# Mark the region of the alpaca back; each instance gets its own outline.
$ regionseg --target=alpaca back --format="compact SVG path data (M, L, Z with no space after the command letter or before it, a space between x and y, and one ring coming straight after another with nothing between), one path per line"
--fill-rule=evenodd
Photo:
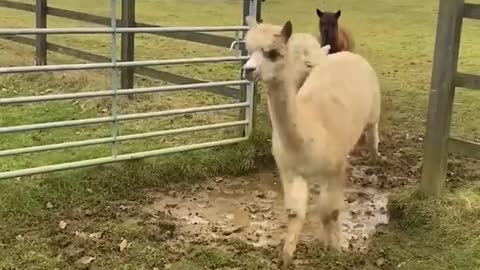
M355 49L355 43L352 32L347 28L342 26L339 26L338 33L338 45L339 51L348 51L353 52Z
M299 116L300 124L304 130L310 134L319 134L326 143L332 142L328 149L319 149L344 156L348 154L358 140L366 125L378 123L380 114L380 88L376 73L369 63L361 56L350 52L340 52L335 54L331 54L326 57L326 64L318 65L313 68L297 94L297 100L300 107ZM312 124L317 121L318 125Z
M299 89L304 82L306 78L310 73L313 67L318 65L323 62L326 54L322 49L319 41L314 35L306 33L296 33L289 39L288 46L289 56L291 60L290 62L292 67L291 70L295 70L289 76L294 76L297 89Z

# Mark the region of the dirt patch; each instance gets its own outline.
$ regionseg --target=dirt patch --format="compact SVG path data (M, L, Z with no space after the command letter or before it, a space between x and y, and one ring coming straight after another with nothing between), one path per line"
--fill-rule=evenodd
M176 220L176 229L177 239L188 238L195 241L209 241L221 239L239 239L256 247L276 247L282 239L286 226L286 216L284 211L280 179L273 172L264 172L251 177L227 178L218 178L210 180L201 186L196 186L190 191L181 192L175 191L150 194L155 202L142 208L144 212L153 215L160 213L166 213ZM342 216L342 227L345 237L344 246L357 249L364 248L366 241L375 231L375 227L379 224L386 224L388 220L386 208L388 192L356 184L352 184L347 190L345 198L348 207ZM311 210L300 241L310 241L317 239L319 223L315 218L314 212ZM312 192L308 207L314 207L313 201L316 193Z
M152 215L163 213L175 220L176 229L174 239L207 243L221 239L237 239L257 247L276 247L282 241L286 226L286 216L283 206L281 182L275 172L268 171L251 176L232 178L218 177L192 187L189 191L172 191L148 194L154 202L143 207L142 212ZM376 165L370 165L366 162L365 151L360 151L359 155L350 157L349 184L345 194L346 210L342 214L342 228L344 235L342 246L361 251L366 248L370 237L375 233L377 225L388 223L387 203L390 192L399 187L414 185L420 177L422 160L421 153L422 136L397 133L382 135L386 139L381 142L380 149L382 157ZM315 217L314 211L309 211L306 224L299 241L308 243L317 239L319 222ZM457 168L454 176L465 178L469 172ZM309 209L313 207L315 192L312 192L309 202ZM467 168L454 162L456 167Z

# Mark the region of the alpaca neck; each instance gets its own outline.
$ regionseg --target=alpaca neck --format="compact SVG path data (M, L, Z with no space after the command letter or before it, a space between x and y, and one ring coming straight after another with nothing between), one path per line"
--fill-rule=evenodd
M291 78L291 74L285 72L286 76L276 76L276 78L269 82L267 82L268 92L268 102L273 131L281 142L284 147L291 151L298 150L302 142L301 136L298 131L296 97L297 90L295 86L295 81Z
M322 46L329 45L331 46L330 53L333 53L338 52L338 31L335 29L330 29L327 31L322 31L321 34L321 44Z

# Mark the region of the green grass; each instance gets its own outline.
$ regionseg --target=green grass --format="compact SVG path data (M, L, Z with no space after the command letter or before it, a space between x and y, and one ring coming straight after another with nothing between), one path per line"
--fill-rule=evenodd
M146 200L145 190L170 188L189 184L214 175L240 175L254 170L265 164L271 165L266 101L263 95L258 110L257 132L250 141L236 145L138 161L4 181L0 185L0 268L15 266L20 269L70 269L81 256L96 256L96 269L151 269L170 262L172 269L269 269L277 254L269 249L256 249L240 243L192 243L175 247L154 236L163 234L146 225L128 227L115 214L118 201L128 201L138 206ZM280 24L292 19L295 31L315 32L317 28L316 7L326 10L342 9L341 22L349 26L355 35L358 51L369 59L380 75L383 94L383 111L381 127L384 141L406 135L423 136L436 23L437 1L392 0L374 1L339 0L327 1L302 0L294 4L283 1L265 1L263 14L265 21ZM403 191L393 197L389 207L394 222L376 236L367 254L354 253L344 256L322 251L312 245L300 247L299 257L310 262L308 269L386 269L449 269L479 269L479 215L480 201L478 188L466 187L462 180L444 199L431 200ZM179 1L167 0L157 1L137 0L137 21L174 26L203 25L237 25L241 20L241 5L239 1L218 0L199 5L199 1L189 0ZM5 75L0 77L0 97L5 97L104 90L109 88L111 74L107 71L80 71L45 74ZM109 115L111 100L103 98L0 107L0 126L6 126L97 117ZM137 101L119 98L119 109L122 114L228 103L235 101L200 91L184 91L178 93L137 95ZM229 50L138 33L136 40L136 60L232 55ZM110 125L50 130L0 136L0 150L110 136ZM119 129L121 135L236 120L239 111L230 111L124 122ZM110 155L110 145L105 145L0 159L0 171L73 161ZM479 93L458 88L455 101L452 130L453 135L472 140L480 140L478 111ZM120 153L127 153L226 138L236 135L233 129L164 137L120 144ZM206 64L158 68L199 79L219 81L238 78L238 64ZM478 59L480 22L465 20L459 65L460 71L476 73L480 69ZM109 35L49 36L50 42L102 55L109 56ZM32 65L34 57L34 49L0 39L0 66ZM108 1L92 1L50 0L49 5L108 17ZM83 241L57 229L58 219L70 219L85 231L104 231L106 235L97 242ZM0 24L4 27L33 27L34 14L0 8ZM93 25L49 16L49 27L81 27ZM83 61L49 52L49 64L79 63ZM136 87L163 85L167 83L137 77ZM126 253L117 250L122 237L136 238ZM408 149L418 154L420 143L412 143ZM85 216L85 208L94 211L93 217ZM478 174L469 176L469 180L478 180ZM479 165L462 161L475 169ZM46 207L50 202L52 209Z

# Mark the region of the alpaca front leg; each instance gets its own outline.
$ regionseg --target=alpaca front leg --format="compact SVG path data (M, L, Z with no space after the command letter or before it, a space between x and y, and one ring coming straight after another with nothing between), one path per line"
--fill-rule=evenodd
M280 261L279 265L280 269L288 269L288 268L292 262L294 253L296 249L297 243L305 221L307 209L308 195L308 185L305 179L301 177L296 177L291 180L290 179L283 181L284 195L284 199L288 220L287 234L284 240L284 245L280 257Z
M342 192L339 190L329 189L325 189L325 191L320 194L319 202L320 214L321 221L323 228L321 238L327 247L330 247L336 250L340 250L341 248L342 237L341 232L340 213L342 209L342 204L341 200L343 200Z
M378 123L377 123L370 125L367 127L366 134L370 157L369 156L370 162L374 163L378 160L379 154L378 150L379 140Z
M342 235L341 228L339 219L340 211L339 209L336 209L327 214L322 217L322 223L324 228L324 232L325 242L327 246L333 248L334 250L341 251Z
M333 175L329 175L329 179L321 187L318 202L319 202L318 206L323 227L323 232L322 239L327 246L339 251L341 250L341 244L343 240L341 229L340 214L344 207L344 199L343 195L344 187L344 183L346 176L343 167Z

